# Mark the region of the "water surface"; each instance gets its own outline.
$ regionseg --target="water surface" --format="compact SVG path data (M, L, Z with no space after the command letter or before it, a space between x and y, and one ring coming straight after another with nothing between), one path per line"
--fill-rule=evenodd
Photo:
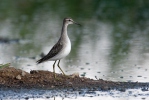
M139 89L128 89L127 91L123 92L118 91L114 90L108 91L109 92L99 91L91 91L85 90L81 91L77 91L59 90L50 90L52 91L47 90L43 90L33 89L31 90L25 89L21 90L6 90L0 91L1 93L0 95L1 99L8 100L13 100L11 99L20 100L87 100L97 100L101 99L116 100L148 100L149 98L149 92L147 91L143 91Z
M149 19L148 21L149 10L148 1L143 0L141 1L130 0L121 1L91 0L86 1L80 0L63 1L62 3L57 3L59 2L53 0L49 1L43 0L33 0L25 1L27 0L15 1L9 1L2 0L0 4L0 37L11 39L19 39L20 42L0 43L0 63L11 63L12 66L28 71L36 69L37 70L46 70L53 71L52 66L53 62L46 62L40 65L36 65L36 61L40 58L40 53L48 53L52 46L56 43L59 38L62 25L63 18L68 17L72 17L78 23L82 24L82 27L74 25L70 25L68 28L68 34L71 40L72 44L72 49L70 54L64 59L62 59L61 64L62 69L68 74L78 73L82 76L84 76L95 79L95 77L113 81L130 81L149 82L149 74L148 70L149 60L149 27ZM61 73L57 67L55 72Z

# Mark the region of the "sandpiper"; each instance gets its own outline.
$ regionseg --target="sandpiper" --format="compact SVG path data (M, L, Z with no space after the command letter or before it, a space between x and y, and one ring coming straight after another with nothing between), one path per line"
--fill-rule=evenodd
M71 43L69 38L67 34L67 26L70 24L74 24L81 25L75 22L70 18L64 18L61 32L61 35L58 41L52 48L49 52L49 53L39 60L38 59L37 64L47 61L55 61L53 65L54 78L55 76L56 78L55 71L55 65L58 59L58 63L57 65L62 72L64 76L65 74L61 68L60 69L59 63L60 65L60 60L65 57L70 53L71 49Z

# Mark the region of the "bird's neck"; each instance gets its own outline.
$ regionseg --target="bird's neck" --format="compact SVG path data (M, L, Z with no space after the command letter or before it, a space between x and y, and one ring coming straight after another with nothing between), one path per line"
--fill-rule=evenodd
M61 34L61 38L65 38L66 37L67 38L68 37L67 32L67 27L68 25L64 23L63 24Z

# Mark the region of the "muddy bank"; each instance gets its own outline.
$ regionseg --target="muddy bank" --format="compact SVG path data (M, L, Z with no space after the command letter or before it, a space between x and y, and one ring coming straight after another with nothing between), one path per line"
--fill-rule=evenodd
M115 82L103 80L102 79L96 80L91 79L84 77L79 77L77 74L65 76L61 74L56 74L57 78L52 77L55 75L52 72L39 70L34 70L29 73L26 72L19 69L17 69L13 67L5 67L0 69L0 87L3 88L34 88L51 89L63 88L66 89L84 89L84 88L96 90L102 90L104 91L114 89L122 91L125 91L125 89L142 88L142 90L147 91L149 86L149 83L130 82Z

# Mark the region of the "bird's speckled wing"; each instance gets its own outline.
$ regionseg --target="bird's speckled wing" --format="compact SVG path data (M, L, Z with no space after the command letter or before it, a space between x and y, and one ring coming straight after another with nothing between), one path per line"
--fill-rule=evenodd
M48 60L49 59L53 57L59 53L62 49L62 43L59 42L55 44L52 48L48 54L36 62L38 63L38 64Z

